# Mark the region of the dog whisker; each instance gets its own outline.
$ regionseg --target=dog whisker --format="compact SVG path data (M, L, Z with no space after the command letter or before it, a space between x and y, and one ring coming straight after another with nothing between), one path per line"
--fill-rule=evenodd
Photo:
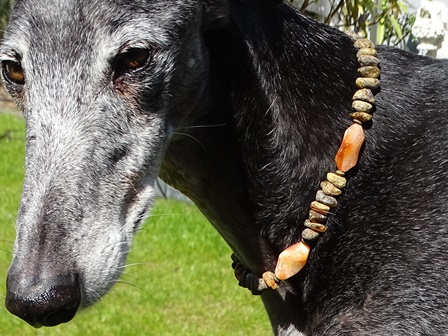
M103 301L103 299L101 295L95 290L91 288L86 287L85 290L88 291L92 292L98 299L99 301Z
M204 125L203 125L185 126L177 128L177 130L186 129L204 128L208 128L221 127L227 126L228 125L224 123L222 124Z
M141 262L140 263L136 263L126 264L122 266L119 267L119 269L123 269L134 266L146 265L150 265L153 263L147 262L145 263Z
M205 152L206 150L206 149L204 145L195 137L191 135L186 133L174 132L172 133L174 134L188 137L190 138L197 142L203 149Z
M146 290L140 286L136 285L126 281L119 279L114 282L117 284L122 284L130 286L142 291L143 292L148 295L152 298L154 299L154 297Z

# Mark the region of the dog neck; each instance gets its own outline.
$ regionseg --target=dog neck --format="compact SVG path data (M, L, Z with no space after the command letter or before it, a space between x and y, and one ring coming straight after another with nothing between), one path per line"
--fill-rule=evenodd
M373 93L379 91L379 79L380 71L378 67L379 62L374 44L370 40L359 38L353 44L358 50L357 55L360 66L358 70L359 76L355 81L357 89L352 98L352 104L353 112L349 113L354 122L345 132L340 146L335 158L336 170L327 173L326 178L321 184L314 201L311 202L308 217L304 223L301 240L280 253L274 272L270 271L265 271L260 279L255 274L246 269L236 256L232 256L234 260L233 267L240 285L249 289L254 294L258 294L267 289L277 289L281 281L285 281L295 275L305 267L312 247L321 234L324 234L327 230L326 224L328 217L338 205L338 199L347 184L346 173L352 170L358 163L359 154L365 138L363 124L370 124L372 117L372 113L375 109L375 101Z
M265 270L275 268L277 254L300 239L303 222L321 179L334 166L333 159L342 135L350 120L345 114L350 108L356 74L356 53L351 38L303 17L299 17L285 6L276 11L259 13L236 11L242 17L233 17L233 28L206 33L205 42L210 55L210 74L203 104L199 108L190 124L205 127L187 129L189 140L183 136L174 138L167 152L161 176L190 197L213 224L247 267L260 274ZM288 41L295 41L296 45L285 53L285 44L278 39L278 35L285 35ZM250 24L246 15L265 15L253 18L266 23L261 27ZM329 85L328 73L334 73L335 77ZM289 29L293 23L297 30Z
M232 28L206 32L205 42L210 58L209 78L203 101L189 123L199 127L182 129L189 135L174 137L167 151L161 177L190 197L220 233L245 266L259 276L266 270L274 270L280 252L300 240L304 221L322 178L334 167L334 156L338 149L342 135L350 122L347 113L350 109L357 73L356 51L349 36L292 12L286 5L276 11L253 14L248 8L235 11ZM273 325L288 325L288 321L299 319L302 302L302 287L306 274L301 272L276 291L266 291L261 295ZM287 302L293 309L295 316L288 316ZM295 44L289 47L279 36ZM262 21L264 25L254 25L253 21ZM251 20L246 19L248 15L256 16Z

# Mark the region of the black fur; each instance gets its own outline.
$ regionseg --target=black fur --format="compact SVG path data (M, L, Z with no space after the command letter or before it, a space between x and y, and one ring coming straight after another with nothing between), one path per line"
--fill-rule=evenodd
M226 239L247 267L257 274L273 269L278 253L299 238L311 202L326 172L334 169L333 159L345 128L350 124L349 115L357 70L356 52L349 37L338 31L304 17L285 5L271 10L248 5L231 3L227 27L206 32L204 37L209 56L210 66L204 114L197 114L193 124L227 124L221 128L196 128L190 132L205 148L184 139L171 143L162 172L163 177L191 197ZM448 331L448 262L446 256L448 245L448 195L448 124L446 114L447 63L418 56L395 49L378 47L382 75L373 122L366 131L366 141L358 166L349 173L349 183L334 214L328 222L329 231L322 236L313 250L307 267L298 275L285 283L278 292L268 292L262 295L275 331L281 334L291 334L298 330L310 335L442 335Z

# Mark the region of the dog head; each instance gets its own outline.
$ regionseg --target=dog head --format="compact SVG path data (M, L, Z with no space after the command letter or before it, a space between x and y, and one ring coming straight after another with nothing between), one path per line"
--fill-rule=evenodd
M17 0L0 53L5 86L21 108L26 120L26 173L17 224L17 234L11 267L8 275L6 305L10 311L35 326L50 326L69 321L79 308L93 303L109 290L120 275L133 238L153 201L153 186L172 133L198 109L206 87L208 60L201 36L203 30L226 25L227 4L223 1L177 0L135 1L97 0L91 1Z

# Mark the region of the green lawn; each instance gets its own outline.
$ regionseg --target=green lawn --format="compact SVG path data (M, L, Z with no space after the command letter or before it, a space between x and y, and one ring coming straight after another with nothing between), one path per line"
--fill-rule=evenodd
M133 248L128 260L129 265L120 283L96 305L80 313L72 322L58 327L35 329L8 313L3 304L0 304L0 335L15 335L19 336L36 335L109 335L212 335L271 335L269 323L260 300L238 286L232 274L230 255L231 251L202 215L191 205L159 199L151 217L136 237ZM0 226L1 230L0 245L0 295L4 297L6 276L14 238L14 222L19 201L23 172L24 125L21 119L13 115L0 114ZM5 131L10 131L10 136L4 138Z

